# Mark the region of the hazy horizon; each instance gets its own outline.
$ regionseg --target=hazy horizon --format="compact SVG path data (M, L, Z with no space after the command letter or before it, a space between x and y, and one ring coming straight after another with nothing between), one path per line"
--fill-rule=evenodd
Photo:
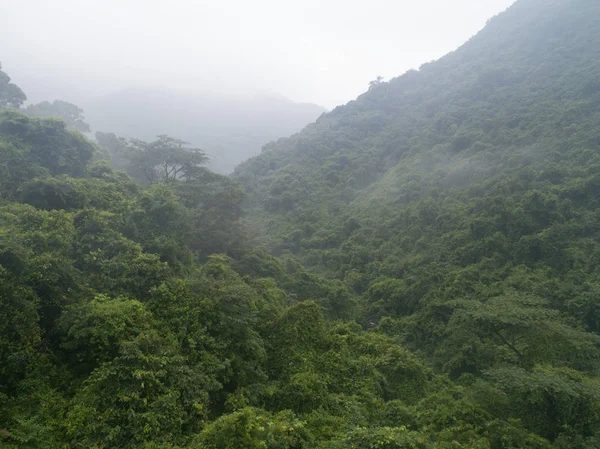
M258 93L279 94L296 102L317 104L330 109L353 99L366 90L369 81L380 75L389 79L456 49L483 27L487 20L510 6L514 0L458 0L452 3L440 0L423 0L419 2L372 0L366 9L363 1L349 0L305 0L301 2L262 0L251 2L228 0L217 3L205 1L175 0L168 3L136 0L54 0L1 0L0 5L0 60L4 68L34 101L60 99L71 101L86 97L101 96L121 89L136 88L153 88L250 95Z

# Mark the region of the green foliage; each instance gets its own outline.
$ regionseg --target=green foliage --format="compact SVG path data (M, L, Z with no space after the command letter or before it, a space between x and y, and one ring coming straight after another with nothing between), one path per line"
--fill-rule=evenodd
M56 100L52 102L45 101L37 104L29 105L23 112L30 116L38 118L51 117L55 117L64 120L70 130L82 132L91 132L90 125L85 122L84 111L76 105L60 100Z
M0 134L2 138L3 145L7 145L12 157L6 161L9 176L14 176L13 182L17 184L12 186L13 189L25 179L17 175L23 173L23 169L19 165L19 159L24 163L32 165L27 171L41 173L47 172L52 175L59 175L82 176L95 151L95 147L80 134L66 130L64 122L53 119L32 119L13 111L5 110L0 112Z
M306 350L300 333L288 339L274 333L273 377L279 378L271 397L300 413L335 410L333 398L315 400L308 391L348 394L347 381L333 375L337 371L354 380L353 391L419 408L418 402L445 397L430 419L420 411L412 425L432 444L455 441L467 447L549 447L549 440L558 446L592 447L597 438L591 397L576 403L575 375L594 383L598 374L598 302L599 206L597 199L600 168L598 127L600 62L594 49L600 44L600 35L592 17L600 13L600 5L589 0L520 0L456 52L385 83L379 78L355 101L335 109L298 134L268 145L263 153L241 165L234 174L248 194L245 223L263 249L273 255L298 260L305 268L296 270L289 291L303 292L302 279L321 276L343 284L348 298L356 298L359 322L386 336L382 341L369 340L379 354L371 359L351 345L328 352L328 331L312 331L316 340ZM439 378L428 373L424 363L461 385L476 390L486 381L487 393L463 399L437 393ZM534 421L534 407L515 406L528 398L526 383L541 382L564 415L539 401L541 421ZM240 268L262 270L279 280L289 273L253 253L251 268L242 258ZM330 293L323 302L310 281L308 298L325 307L324 317L358 317L337 312ZM509 386L504 386L500 372L521 373ZM567 416L589 415L576 425ZM374 421L363 402L362 419ZM539 365L552 372L542 379ZM490 398L506 396L508 405ZM323 369L335 359L335 370ZM344 299L342 311L352 303ZM362 379L355 372L370 373Z
M435 447L428 443L426 438L415 432L408 431L406 428L359 428L348 435L344 438L323 447L330 449L340 449L344 448L357 449L425 449ZM450 446L458 448L461 446ZM476 448L482 446L472 446Z
M519 369L496 368L486 373L494 382L496 390L494 398L504 396L499 405L514 416L519 417L527 427L536 433L551 440L555 440L561 433L586 437L595 436L600 425L600 384L597 379L588 377L579 372L565 368L556 368L548 366L537 366L530 372ZM494 408L494 401L488 397L489 405Z
M458 51L388 83L378 79L359 99L326 115L299 134L266 147L262 155L243 165L232 180L204 169L205 155L166 135L151 143L125 141L109 133L96 134L104 153L60 120L32 118L7 109L0 114L0 447L88 448L490 449L597 449L600 438L599 322L600 300L600 158L598 61L600 5L592 0L521 0ZM113 171L103 157L128 173Z
M244 196L240 186L228 178L211 172L203 168L199 168L194 177L186 182L180 182L175 185L175 190L181 201L191 212L194 231L187 241L188 247L195 252L200 260L205 261L210 254L219 253L225 253L238 257L242 254L246 248L245 238L239 222L242 214L242 203Z
M2 266L10 276L9 281L16 283L15 287L22 290L22 299L26 299L31 291L35 302L39 304L36 311L40 318L39 323L44 330L49 330L65 305L69 302L73 294L77 289L77 272L70 256L74 238L74 231L71 217L62 212L37 210L31 207L17 204L10 204L0 209L0 245L3 256Z
M263 449L269 448L276 449L300 449L309 447L310 436L305 429L304 424L288 412L282 412L273 415L258 409L246 408L219 419L207 426L189 447L191 449L227 449L232 448Z
M8 272L4 267L9 261L11 256L9 248L2 248L0 254L0 315L2 319L0 326L0 393L10 393L22 378L35 360L41 341L41 331L38 323L39 319L38 312L38 299L31 289L21 285L14 285Z
M20 189L20 201L31 205L39 209L54 210L74 210L88 208L94 208L113 211L122 211L128 198L132 197L137 190L137 185L131 184L130 180L121 178L108 171L95 178L80 179L68 177L64 175L54 177L36 178L23 184ZM90 169L100 168L98 163Z
M15 84L11 83L11 79L6 73L2 71L2 67L0 63L0 107L5 107L9 106L11 107L18 108L26 101L27 97L23 91Z
M205 415L208 402L206 390L207 380L203 374L186 365L184 358L178 354L169 339L160 336L157 331L151 329L141 333L132 340L123 343L117 357L95 369L75 397L65 425L67 434L74 442L81 442L87 447L122 448L135 448L147 441L166 442L176 441L185 430L193 430Z
M134 173L138 172L143 173L145 182L152 184L158 183L173 184L178 181L195 179L199 172L199 167L207 162L208 158L202 150L195 148L184 148L189 143L164 135L159 135L156 141L148 143L140 140L134 139L129 142L126 154L130 166Z
M516 297L493 297L483 304L477 301L465 301L458 304L448 323L447 332L450 336L438 351L441 359L448 357L446 369L456 375L466 372L480 372L490 366L501 363L508 363L530 368L537 363L551 363L568 364L578 368L591 370L597 367L597 346L600 341L597 335L585 332L571 326L567 317L548 307L547 302L534 297Z
M58 327L64 334L62 348L67 352L67 359L74 362L76 369L82 369L82 367L94 368L117 357L121 344L139 335L143 330L151 327L152 318L139 301L123 298L111 299L104 295L98 295L93 300L77 303L65 309L59 320Z

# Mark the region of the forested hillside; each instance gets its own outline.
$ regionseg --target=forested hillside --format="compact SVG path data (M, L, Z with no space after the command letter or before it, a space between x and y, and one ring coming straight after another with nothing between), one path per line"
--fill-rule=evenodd
M587 385L580 390L591 393L596 387L600 303L598 261L599 247L600 111L600 3L589 0L520 0L506 12L490 20L486 28L457 51L387 83L374 83L366 94L324 116L300 134L271 144L262 154L239 167L235 175L247 193L248 228L273 255L292 254L313 272L341 281L361 298L365 322L376 323L378 331L397 339L440 372L470 389L489 381L493 386L486 399L506 397L505 409L497 403L492 409L521 419L527 428L553 441L575 429L559 417L566 398L582 398L574 391L562 390L576 377Z
M85 138L77 106L45 102L21 111L26 94L0 71L0 448L193 449L593 449L600 447L600 202L600 28L600 4L591 0L520 0L456 52L387 83L374 82L364 96L325 115L298 135L268 145L261 155L241 165L231 179L207 170L205 152L159 130L145 141L118 139L111 129L98 135L98 145ZM63 110L62 119L37 118L49 107Z

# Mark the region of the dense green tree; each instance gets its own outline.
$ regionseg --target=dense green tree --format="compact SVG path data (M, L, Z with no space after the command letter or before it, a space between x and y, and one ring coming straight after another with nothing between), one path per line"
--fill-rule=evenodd
M62 347L67 354L67 360L71 361L78 370L90 370L117 357L122 344L140 334L143 330L151 327L152 317L139 301L122 298L112 299L104 295L98 295L93 300L79 302L65 309L59 320L58 327L64 334Z
M508 363L530 368L537 363L554 363L567 364L580 369L594 370L598 363L596 348L600 341L596 334L586 333L569 325L569 321L557 311L549 308L547 302L534 297L492 297L484 305L477 301L467 301L458 304L448 324L447 331L449 338L439 349L439 357L448 359L446 369L456 375L466 372L480 372L490 366L500 363Z
M18 108L26 101L27 97L23 91L15 84L11 83L11 79L6 73L2 71L2 67L0 63L0 107L4 107L11 106L15 108Z
M346 448L353 449L369 449L373 448L380 449L426 449L435 447L422 435L408 430L402 427L396 428L376 428L372 429L360 428L343 437L324 446L330 449ZM473 449L486 447L482 445L471 446ZM453 445L454 448L460 448L460 445Z
M137 337L123 343L116 358L93 371L83 387L73 399L73 404L64 426L68 436L75 442L96 448L135 448L148 441L163 442L177 442L184 432L195 429L207 413L208 397L206 389L208 381L203 373L185 364L185 359L178 354L170 339L163 337L156 330L150 329L139 333Z
M539 365L529 372L522 369L495 368L487 373L488 377L494 381L494 387L481 389L484 404L496 413L503 412L519 418L532 432L554 441L559 436L567 440L575 436L586 437L598 437L600 414L598 398L600 393L598 380L567 368Z
M100 448L463 449L596 449L600 440L599 330L600 240L600 118L598 1L588 0L520 0L458 51L389 82L375 82L364 96L325 115L298 135L268 145L262 155L241 166L233 180L205 169L205 154L165 135L154 142L127 141L107 132L96 136L104 152L58 119L36 119L9 108L0 111L0 442L2 448Z
M33 119L13 111L0 111L0 133L3 141L25 153L25 157L28 163L41 170L45 169L52 175L64 174L74 176L82 176L96 149L92 143L88 141L80 134L67 131L64 121L53 119ZM21 171L21 167L11 164L9 169Z
M3 318L0 330L0 394L11 393L35 360L37 352L41 343L41 330L39 326L38 304L39 300L31 289L20 285L14 285L8 272L4 265L10 264L12 256L11 249L4 247L0 251L0 312Z
M91 132L90 126L85 122L84 111L76 105L60 100L54 100L52 103L47 101L27 106L24 111L27 115L38 118L53 117L63 119L69 129L81 132Z
M129 165L135 170L144 173L145 181L151 184L159 183L172 184L180 180L192 180L198 175L200 167L208 161L206 154L200 149L186 147L187 143L181 140L164 135L159 135L157 140L149 143L136 139L130 140L128 152Z
M261 449L266 447L276 449L298 449L309 448L310 436L304 428L304 424L288 412L283 412L273 415L260 410L249 408L243 409L223 417L210 424L188 448L193 449L223 449L234 448Z

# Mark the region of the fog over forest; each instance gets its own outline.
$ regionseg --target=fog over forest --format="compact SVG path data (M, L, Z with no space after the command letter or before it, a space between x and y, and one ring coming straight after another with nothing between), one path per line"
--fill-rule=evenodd
M282 1L0 0L0 449L600 449L600 13L599 0L372 0Z
M211 158L210 167L222 173L230 173L238 163L259 152L264 144L299 131L323 112L357 97L376 76L393 77L456 48L483 27L487 19L510 5L510 0L442 2L431 0L420 2L393 2L386 0L371 2L331 0L326 2L312 0L301 2L262 0L251 2L240 0L217 2L177 0L173 2L130 0L126 1L32 0L4 0L0 5L0 52L3 66L27 93L29 102L61 100L81 106L93 131L110 131L125 137L152 139L158 132L176 135L207 152Z

